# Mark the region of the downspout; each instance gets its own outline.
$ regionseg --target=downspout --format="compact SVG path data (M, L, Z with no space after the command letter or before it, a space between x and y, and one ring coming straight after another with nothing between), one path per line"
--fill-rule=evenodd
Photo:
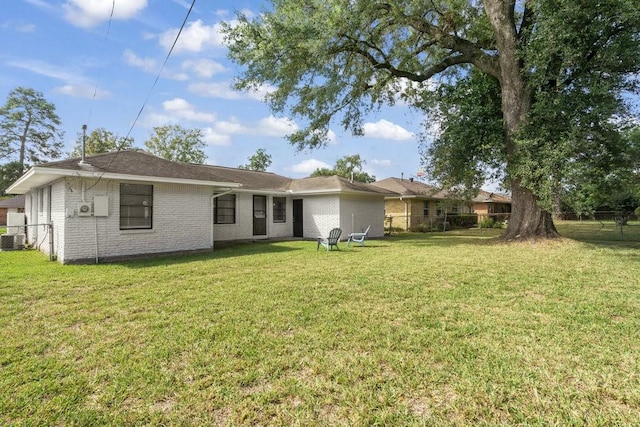
M214 199L221 196L226 195L232 192L234 190L228 190L226 191L221 193L215 194L212 195L210 203L211 207L211 231L210 235L212 250L213 252L214 246Z
M405 212L404 211L405 223L405 231L408 231L409 229L409 218L408 201L404 200L404 199L401 195L400 200L400 201L404 202Z
M98 230L97 217L95 216L94 215L95 233L95 263L98 264L99 262L99 255L98 250L99 252L98 234Z

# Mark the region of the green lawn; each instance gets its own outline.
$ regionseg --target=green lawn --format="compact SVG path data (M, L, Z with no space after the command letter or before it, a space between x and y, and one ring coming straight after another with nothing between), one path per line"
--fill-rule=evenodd
M405 234L368 242L365 248L316 253L315 242L252 243L229 247L208 255L104 265L61 266L36 251L0 252L0 425L486 425L636 425L640 415L640 246L637 241L608 241L501 244L491 240L500 230L485 230L482 235L447 233ZM565 223L558 226L567 235L575 226Z

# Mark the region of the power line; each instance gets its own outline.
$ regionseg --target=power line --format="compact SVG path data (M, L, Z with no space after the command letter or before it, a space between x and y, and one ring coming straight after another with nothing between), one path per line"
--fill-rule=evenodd
M148 94L143 103L125 138L125 142L128 139L132 131L140 117L150 98L151 94L155 88L168 61L174 49L190 15L195 4L195 0L193 0L190 6L179 30L169 51L166 56L158 73L150 89ZM120 150L120 146L117 151L118 153Z
M107 170L117 157L123 146L129 138L148 102L152 93L156 86L175 47L192 11L196 0L192 0L191 4L180 27L171 47L167 54L157 75L145 99L132 124L129 130L119 146L118 146L116 151L106 168ZM102 178L105 172L102 172L96 182L87 189L90 189L96 186ZM115 0L113 0L113 1L115 5ZM113 15L113 8L112 13Z
M111 26L114 14L115 6L115 0L112 0L112 5L110 14L108 22L107 31L105 37L105 41L102 54L102 60L104 61L106 54L107 47L109 39ZM102 67L99 74L95 84L92 98L94 102L95 101L100 83L101 77L105 67ZM86 123L89 123L91 119L94 107L90 106L88 117Z

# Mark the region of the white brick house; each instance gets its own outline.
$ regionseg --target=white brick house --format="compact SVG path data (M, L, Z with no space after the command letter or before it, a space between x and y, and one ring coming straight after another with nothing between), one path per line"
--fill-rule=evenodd
M371 224L370 237L383 236L384 218L384 197L390 193L373 185L352 182L340 177L321 177L296 180L270 173L205 165L188 164L168 161L135 149L87 157L84 163L74 159L34 166L8 189L11 194L25 194L25 214L27 221L27 243L55 257L62 263L84 263L151 255L211 251L216 241L299 237L312 239L327 235L332 227L342 227L344 239L351 231L361 231Z

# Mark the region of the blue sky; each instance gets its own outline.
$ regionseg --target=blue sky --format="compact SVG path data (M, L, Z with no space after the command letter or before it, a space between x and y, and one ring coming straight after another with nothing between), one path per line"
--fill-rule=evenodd
M221 22L234 19L236 10L256 14L269 5L261 0L215 1L197 1L178 43L153 91L150 90L191 2L187 0L116 0L113 18L109 24L113 0L8 0L3 2L0 22L0 104L5 102L9 91L19 86L30 87L43 93L46 99L55 104L65 134L66 152L71 151L83 124L87 124L89 130L102 127L123 136L127 134L147 96L149 100L131 135L140 148L155 126L179 124L187 128L201 128L205 136L207 163L234 167L248 163L247 158L263 147L273 158L269 171L295 178L306 177L318 167L331 167L337 159L347 155L358 154L366 161L365 170L379 179L395 176L414 177L420 166L417 137L424 117L403 105L386 108L367 119L362 137L353 137L337 125L332 129L333 141L327 147L298 153L284 137L299 125L288 117L274 116L261 100L261 94L236 93L229 86L240 69L227 59L219 30Z

